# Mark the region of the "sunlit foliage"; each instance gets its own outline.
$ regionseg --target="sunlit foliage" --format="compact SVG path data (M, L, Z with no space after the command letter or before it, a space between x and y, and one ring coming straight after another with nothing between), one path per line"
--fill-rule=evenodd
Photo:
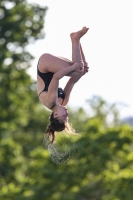
M88 110L84 110L80 107L77 111L73 111L70 107L70 120L77 131L81 136L76 138L78 153L75 158L70 158L66 165L57 165L52 162L47 150L43 144L43 137L48 121L49 113L39 102L36 92L36 84L25 71L30 65L32 55L26 51L26 47L29 43L42 38L44 35L42 31L44 24L44 18L47 8L41 8L37 5L29 5L25 0L3 1L0 2L0 199L3 200L132 200L133 194L133 128L128 125L120 125L118 107L114 104L110 105L100 97L95 96L88 100Z

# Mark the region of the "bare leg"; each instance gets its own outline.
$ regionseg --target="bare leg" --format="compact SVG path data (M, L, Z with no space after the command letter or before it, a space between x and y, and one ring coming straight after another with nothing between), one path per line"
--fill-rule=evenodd
M82 59L85 65L86 61L85 56L83 52L83 50L81 44L80 42L80 48Z
M72 43L72 58L73 62L76 62L83 59L84 58L85 58L83 54L82 48L80 43L80 39L88 30L88 28L84 27L83 28L83 29L77 32L73 33L70 34L71 39Z
M81 41L72 39L72 60L74 63L80 60L82 60L82 58L80 48L80 42Z
M82 58L80 48L80 43L79 41L82 36L88 31L88 29L84 27L83 29L77 32L71 34L72 46L72 54L73 62L67 59L59 57L54 56L50 54L43 54L40 58L39 62L38 67L40 71L45 73L50 72L56 73L56 72L61 70L67 67L69 67L74 64L73 63L83 59ZM76 72L74 72L69 75L69 76L73 76L76 75Z
M84 66L84 70L83 74L84 74L89 71L88 63L86 61L83 51L81 44L80 42L80 46L81 54L83 60Z

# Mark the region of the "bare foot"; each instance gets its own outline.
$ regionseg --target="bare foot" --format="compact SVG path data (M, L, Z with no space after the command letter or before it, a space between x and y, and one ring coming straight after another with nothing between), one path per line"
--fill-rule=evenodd
M72 40L80 40L81 37L85 34L86 34L89 29L90 28L83 27L82 30L81 30L77 32L71 33L70 36Z

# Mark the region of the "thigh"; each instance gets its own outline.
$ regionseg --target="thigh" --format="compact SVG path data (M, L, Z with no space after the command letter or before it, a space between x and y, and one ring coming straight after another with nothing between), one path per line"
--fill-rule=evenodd
M39 60L38 67L40 71L45 73L47 72L51 72L56 73L56 72L61 70L74 64L73 63L73 62L68 59L62 57L58 57L50 54L43 54L40 58Z

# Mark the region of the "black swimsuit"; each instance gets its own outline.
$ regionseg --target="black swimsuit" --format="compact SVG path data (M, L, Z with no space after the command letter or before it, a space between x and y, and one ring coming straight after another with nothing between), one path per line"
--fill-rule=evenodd
M45 84L45 88L40 92L39 97L41 93L45 91L48 91L48 88L51 81L53 77L54 73L50 72L46 73L43 73L39 71L38 66L37 69L37 74L41 77ZM61 89L63 88L58 88L58 98L62 98L64 102L65 96L65 94L63 90Z
M51 81L54 73L49 72L47 73L43 73L39 71L39 68L37 71L37 74L41 77L45 84L45 88L40 92L39 97L41 93L45 91L48 91L48 88Z

